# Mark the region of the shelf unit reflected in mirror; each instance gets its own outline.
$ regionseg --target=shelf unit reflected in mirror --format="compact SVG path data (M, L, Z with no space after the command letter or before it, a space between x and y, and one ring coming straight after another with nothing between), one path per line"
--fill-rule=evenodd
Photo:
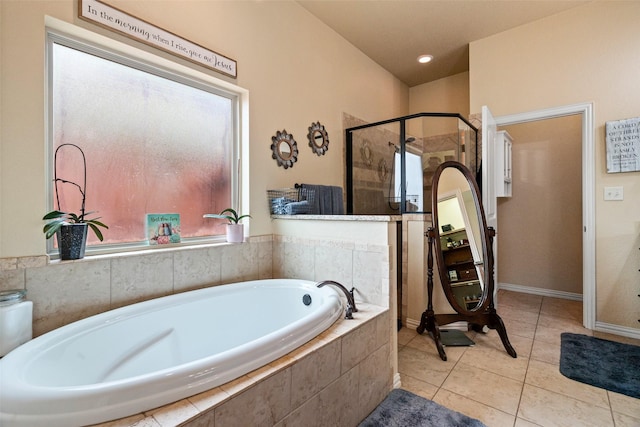
M465 228L458 229L440 233L441 246L443 249L443 257L449 278L453 294L458 304L468 310L475 308L481 300L482 292L481 284L466 230Z

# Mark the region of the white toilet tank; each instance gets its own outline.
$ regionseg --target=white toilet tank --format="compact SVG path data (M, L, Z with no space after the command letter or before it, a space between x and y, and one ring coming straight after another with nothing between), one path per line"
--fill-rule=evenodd
M5 355L20 345L28 341L32 338L32 311L33 303L30 301L25 301L26 290L9 290L5 291L0 291L0 357Z

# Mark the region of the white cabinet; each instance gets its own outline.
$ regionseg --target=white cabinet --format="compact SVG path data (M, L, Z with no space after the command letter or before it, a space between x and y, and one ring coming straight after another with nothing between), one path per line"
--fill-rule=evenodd
M495 145L494 149L495 157L495 187L496 197L512 197L512 138L507 131L497 131L495 138Z

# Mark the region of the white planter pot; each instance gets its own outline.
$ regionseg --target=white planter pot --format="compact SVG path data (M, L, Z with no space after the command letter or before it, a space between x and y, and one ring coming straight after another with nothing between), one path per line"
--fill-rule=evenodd
M242 243L244 240L244 224L226 224L226 230L227 242L232 243Z

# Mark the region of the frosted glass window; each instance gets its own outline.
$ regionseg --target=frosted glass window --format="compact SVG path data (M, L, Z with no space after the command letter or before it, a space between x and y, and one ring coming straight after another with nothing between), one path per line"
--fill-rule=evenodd
M130 61L117 62L57 43L51 43L51 97L52 155L59 145L66 143L76 144L85 152L87 164L86 210L96 212L110 228L104 231L104 245L146 242L145 218L147 213L180 213L182 239L224 233L223 222L202 219L203 213L215 213L233 205L235 148L236 98L232 95L184 78L153 74L131 66ZM81 184L83 179L80 154L70 147L63 147L58 154L58 177ZM58 185L62 211L80 211L80 192L73 185ZM90 230L88 245L101 244ZM56 196L52 189L53 202Z

